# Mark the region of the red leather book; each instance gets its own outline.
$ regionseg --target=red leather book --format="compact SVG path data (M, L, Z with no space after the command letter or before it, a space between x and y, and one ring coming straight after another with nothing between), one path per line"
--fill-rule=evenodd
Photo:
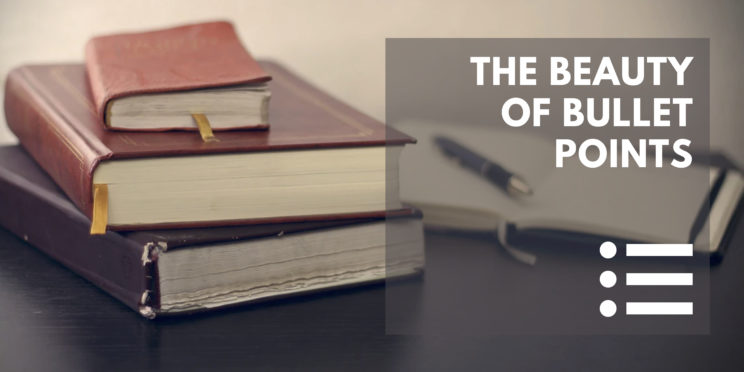
M400 256L399 275L413 273L423 268L423 239L419 213L410 209L391 211L385 218L349 219L193 229L115 232L92 236L88 234L89 220L65 196L20 146L0 146L0 225L93 283L145 317L206 310L279 296L303 293L384 279L386 266L393 268L391 257ZM315 267L309 275L301 268L283 267L276 254L286 255L284 262L298 262ZM407 244L390 246L386 262L384 242L395 242L389 231L396 231ZM274 267L270 276L259 275L260 267ZM342 238L355 233L367 233L367 240L355 235L352 240ZM370 258L364 251L372 253L370 262L362 263L365 257ZM169 277L169 272L184 276L179 278ZM225 269L231 269L239 275L230 275ZM265 292L266 279L272 288ZM206 259L199 259L200 255L208 255Z
M87 83L83 64L21 66L9 73L5 89L5 112L8 125L23 146L89 219L93 214L93 180L98 169L112 164L123 165L135 160L214 161L213 156L239 155L239 159L231 159L228 165L239 165L258 156L292 154L301 160L282 163L272 157L253 165L245 165L247 171L265 166L269 171L306 166L309 170L291 176L321 177L323 172L309 172L313 165L334 170L333 162L346 161L352 169L357 164L342 151L333 157L329 152L324 161L306 164L301 162L321 154L320 150L375 151L373 162L384 162L386 148L399 147L414 140L406 135L389 128L315 88L277 64L265 62L261 67L275 78L269 84L274 96L274 103L271 108L272 126L271 131L228 131L217 134L219 141L206 143L192 133L175 131L162 133L109 131L100 124L97 108ZM153 220L155 214L169 212L167 207L137 216L143 220L116 222L116 206L110 205L109 227L113 229L141 229L159 227L208 226L257 222L323 219L331 215L345 215L351 217L380 216L389 207L360 207L356 210L344 210L343 202L331 210L310 212L311 205L295 215L268 213L282 200L298 197L289 204L317 203L318 195L301 197L302 192L333 192L326 187L287 188L280 198L272 199L260 198L259 191L283 190L282 185L268 184L261 188L254 188L249 177L240 180L245 187L237 191L206 189L197 191L212 198L194 207L199 213L220 212L235 207L228 218L217 216L177 221L180 215ZM165 192L163 199L185 194L166 189L183 184L175 181L167 185L157 184L141 192L130 191L132 200L120 202L122 209L140 201L146 205L158 202L147 198L158 192ZM161 179L172 166L149 168L143 166L133 168L152 171L142 176L153 181L169 181ZM200 168L194 163L193 167L170 178L197 177L216 170L209 168ZM340 188L335 194L349 194L349 201L362 200L353 194L361 191L353 181L348 188ZM260 199L245 202L244 206L224 198L231 191L242 197L255 196ZM258 204L265 204L266 211L263 215L243 216L256 210ZM397 172L397 161L389 161L386 172ZM175 206L189 203L191 199L174 201ZM108 197L113 198L117 192L113 184ZM307 178L308 186L313 186L313 178Z
M95 37L89 41L86 47L86 63L94 106L103 123L111 127L112 105L118 98L148 94L147 99L153 99L152 94L157 93L191 91L199 89L245 85L257 85L270 80L270 76L243 47L232 25L227 22L209 22L147 32L119 34ZM142 123L142 127L127 129L136 130L196 129L195 125L190 127L174 124L170 127L159 125L156 121L165 114L150 116L150 122ZM267 128L267 122L243 122L230 125L230 128L242 127ZM188 112L184 112L182 120L189 120ZM247 99L240 99L241 104L246 105ZM198 106L205 106L206 102L197 102ZM137 112L142 116L141 108Z

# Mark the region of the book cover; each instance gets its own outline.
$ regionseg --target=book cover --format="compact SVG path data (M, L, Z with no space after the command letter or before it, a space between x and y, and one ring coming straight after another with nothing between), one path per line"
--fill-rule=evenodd
M259 84L271 80L270 76L243 47L231 23L220 21L188 25L155 31L109 35L92 38L86 46L86 64L93 104L102 122L109 124L109 103L115 99L133 95L181 91L248 84ZM251 123L250 127L267 127L266 123Z

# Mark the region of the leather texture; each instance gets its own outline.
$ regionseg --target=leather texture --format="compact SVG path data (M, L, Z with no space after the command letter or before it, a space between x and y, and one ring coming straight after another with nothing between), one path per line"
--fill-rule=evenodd
M90 220L78 210L56 185L19 145L11 146L0 146L0 225L44 252L143 315L150 317L155 315L159 307L159 289L157 283L158 254L164 249L208 249L208 245L239 240L275 236L310 230L327 229L349 225L379 221L383 217L364 219L334 219L304 223L262 224L204 229L187 229L127 232L123 233L108 231L105 235L88 235ZM410 208L389 212L385 218L421 218L421 213ZM147 312L146 307L152 307L152 312Z
M5 94L5 112L8 125L23 146L77 206L90 217L92 210L92 175L99 162L118 159L304 149L391 145L399 145L415 142L413 138L386 126L322 92L275 63L263 62L261 66L275 78L269 84L273 94L271 110L272 128L268 131L237 130L217 133L218 142L205 143L192 132L127 132L107 130L101 125L82 64L40 65L24 66L11 70L6 81ZM187 227L204 226L197 221ZM230 221L235 225L253 221ZM175 224L160 226L170 228L180 226ZM124 226L116 229L133 228Z
M152 265L142 265L143 245L113 232L108 232L104 235L89 236L90 220L71 203L54 183L19 146L0 147L0 225L85 278L129 307L139 312L143 295L151 285L148 279L153 269Z
M243 84L267 82L271 78L245 49L241 43L232 25L228 22L221 21L188 25L156 31L99 36L92 39L86 44L85 59L94 104L101 120L106 123L106 107L111 100L122 97L142 94L180 91Z

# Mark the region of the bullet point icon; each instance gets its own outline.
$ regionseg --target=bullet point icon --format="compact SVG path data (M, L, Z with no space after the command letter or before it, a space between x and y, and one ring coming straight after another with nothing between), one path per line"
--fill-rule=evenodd
M610 288L614 286L617 282L617 276L611 271L605 271L600 274L599 280L602 286L606 288Z
M617 306L613 301L609 300L606 300L601 303L599 308L600 312L603 316L608 318L614 316L617 310Z
M615 256L617 252L617 248L615 244L609 241L605 241L607 242L602 243L599 250L602 257L606 259L610 259L614 257Z

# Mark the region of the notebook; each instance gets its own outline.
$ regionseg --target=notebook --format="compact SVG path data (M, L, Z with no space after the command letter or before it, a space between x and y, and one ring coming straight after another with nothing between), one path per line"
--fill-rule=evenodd
M196 130L198 126L190 114L199 112L208 118L211 129L218 130L251 128L267 129L269 121L269 103L271 92L266 83L272 78L256 61L242 44L232 24L224 21L192 24L144 32L124 33L94 37L86 45L86 71L93 104L103 125L111 129L137 131Z
M571 237L582 235L633 242L662 243L693 243L696 251L712 253L718 250L727 228L744 191L744 179L738 171L694 165L683 170L668 166L660 168L585 168L575 161L566 163L564 168L555 168L555 146L552 140L522 131L418 121L408 121L397 124L397 128L417 138L419 144L403 151L400 162L400 199L419 208L424 212L424 223L428 227L476 231L497 231L502 242L510 239L504 235L533 232L570 233ZM434 144L432 138L436 135L449 137L523 177L533 189L534 195L524 198L513 198L478 175L446 157ZM706 214L709 195L712 201L707 219L702 219ZM701 225L706 222L710 235Z

